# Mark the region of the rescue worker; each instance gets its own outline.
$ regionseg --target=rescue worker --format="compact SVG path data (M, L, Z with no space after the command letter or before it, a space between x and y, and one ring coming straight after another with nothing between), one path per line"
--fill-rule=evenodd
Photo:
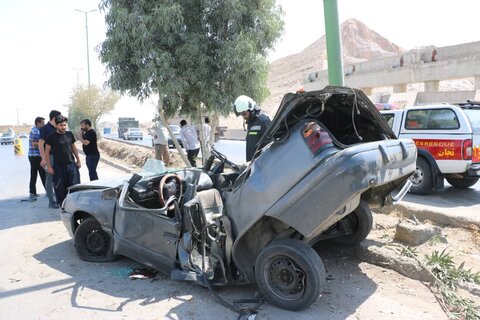
M271 123L270 118L264 114L260 113L260 109L257 105L254 100L247 96L241 95L234 101L234 111L237 117L241 115L247 125L246 146L246 160L247 162L252 160L256 149L263 146L258 146L258 142L262 136L267 130Z

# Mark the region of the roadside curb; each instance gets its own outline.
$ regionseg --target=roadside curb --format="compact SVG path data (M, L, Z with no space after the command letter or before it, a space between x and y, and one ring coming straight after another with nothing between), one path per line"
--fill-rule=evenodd
M407 204L403 203L401 204L397 204L393 206L388 206L381 209L374 210L377 212L387 214L396 211L405 216L411 218L415 217L420 220L428 220L436 224L443 225L443 226L447 225L453 227L457 227L476 230L480 229L480 218L476 219L463 216L455 216L438 211L428 210L421 208L415 208L414 206Z
M127 173L132 173L136 170L134 170L128 167L117 163L110 160L106 159L101 156L100 157L100 161L115 168L123 171ZM80 155L86 156L85 155L83 151L83 150L77 148Z

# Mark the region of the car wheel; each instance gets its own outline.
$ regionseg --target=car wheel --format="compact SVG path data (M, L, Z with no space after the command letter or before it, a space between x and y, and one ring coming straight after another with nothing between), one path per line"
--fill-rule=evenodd
M432 173L430 165L426 159L422 158L417 158L416 166L416 170L410 178L412 185L409 192L413 194L422 195L428 194L432 191L433 187L433 180Z
M315 251L309 246L299 240L289 239L273 242L264 248L257 257L255 267L255 274L257 285L260 291L270 303L278 307L289 310L301 310L306 308L316 301L323 289L325 284L325 270L322 261Z
M115 259L113 252L113 246L110 235L105 232L101 227L100 223L95 218L91 217L82 221L75 231L74 238L74 245L79 256L83 260L93 262L102 262L111 261Z
M479 180L479 178L460 178L446 177L447 182L451 184L452 186L456 188L465 189L470 187L476 184Z
M349 214L337 223L337 229L343 230L347 232L347 235L336 238L329 239L329 242L340 246L356 246L368 236L372 228L373 224L373 220L372 213L366 202L361 201L359 205L353 212Z

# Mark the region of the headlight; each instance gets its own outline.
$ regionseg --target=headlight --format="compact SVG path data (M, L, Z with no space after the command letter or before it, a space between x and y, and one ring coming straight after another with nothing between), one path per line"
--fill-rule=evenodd
M112 189L107 189L102 192L101 197L104 200L115 199L118 197L119 191L118 193L118 188L110 188Z

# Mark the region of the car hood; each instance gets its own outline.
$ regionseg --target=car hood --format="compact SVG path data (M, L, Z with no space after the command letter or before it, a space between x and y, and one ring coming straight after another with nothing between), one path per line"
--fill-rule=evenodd
M123 185L131 176L132 175L124 175L126 176L110 179L106 179L91 181L75 185L69 188L70 192L74 192L84 190L101 189L105 189L118 187Z

